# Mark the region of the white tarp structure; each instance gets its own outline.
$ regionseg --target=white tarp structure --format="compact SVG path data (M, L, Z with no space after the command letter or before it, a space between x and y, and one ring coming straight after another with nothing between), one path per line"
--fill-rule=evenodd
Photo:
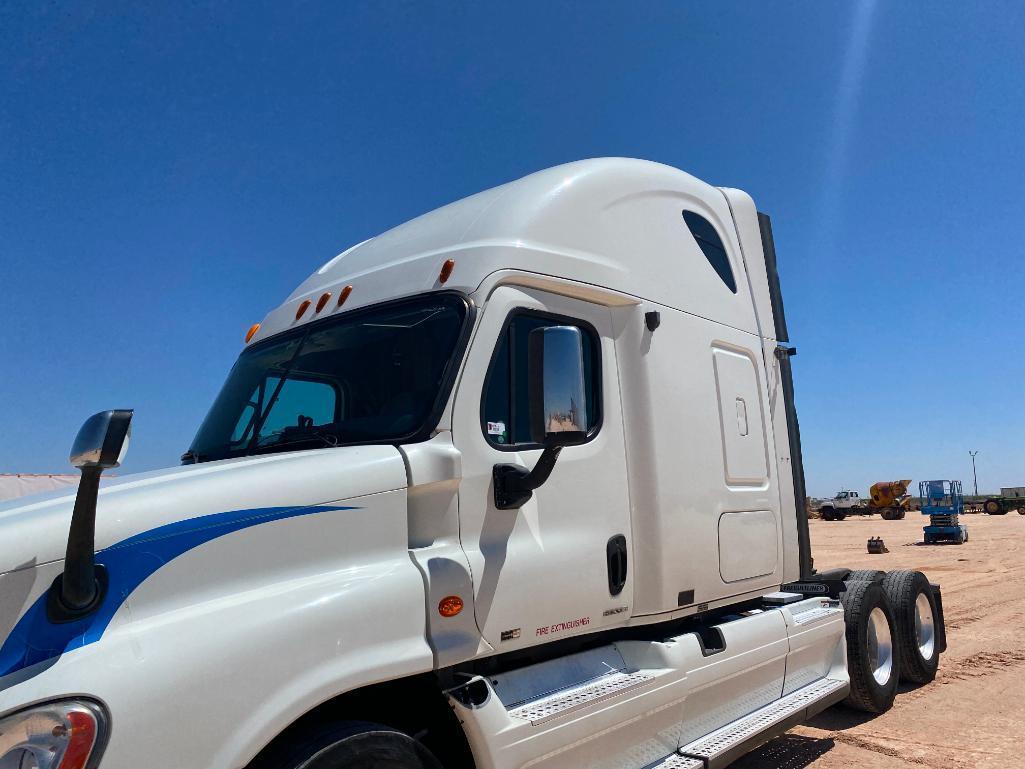
M78 486L80 475L76 474L0 474L0 502L18 497L65 488L73 490Z

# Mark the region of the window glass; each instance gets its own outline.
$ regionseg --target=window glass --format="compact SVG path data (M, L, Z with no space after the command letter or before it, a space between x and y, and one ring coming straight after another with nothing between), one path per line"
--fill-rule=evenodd
M684 220L702 252L719 277L733 293L737 293L737 286L727 252L720 238L713 225L697 213L684 210L682 214Z
M464 300L451 294L435 294L354 311L278 335L244 350L193 442L185 461L204 461L251 454L370 442L400 442L423 438L433 414L437 412L451 373L457 364L456 351L468 309Z
M528 338L531 331L542 327L564 325L578 325L584 338L585 406L584 410L586 430L590 433L600 422L600 355L597 335L588 327L576 324L569 320L531 313L522 312L512 316L499 340L488 375L483 402L482 429L491 444L519 446L534 445L530 434L527 360L528 356Z

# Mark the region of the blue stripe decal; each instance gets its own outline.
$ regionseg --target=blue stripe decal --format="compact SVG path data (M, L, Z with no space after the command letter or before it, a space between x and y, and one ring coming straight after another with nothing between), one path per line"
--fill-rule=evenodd
M101 606L91 614L73 622L54 623L49 620L46 609L48 590L25 612L0 648L0 678L40 663L55 659L64 653L98 641L121 605L138 586L161 567L186 552L209 541L231 533L267 522L329 511L359 509L353 507L313 506L300 508L284 507L258 508L218 513L175 522L135 535L97 553L97 563L103 564L108 571L109 586Z

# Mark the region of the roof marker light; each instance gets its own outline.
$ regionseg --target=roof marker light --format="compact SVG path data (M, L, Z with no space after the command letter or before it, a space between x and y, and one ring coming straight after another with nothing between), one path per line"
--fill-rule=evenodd
M248 344L260 328L262 324L256 323L250 327L245 336L245 342Z
M298 320L302 317L311 304L311 301L307 299L302 301L298 307L295 315L295 319Z
M462 611L464 604L463 600L458 596L452 595L444 598L439 602L438 608L439 614L444 617L453 617L457 615Z
M336 307L341 307L345 302L351 293L353 288L352 285L346 285L342 290L339 295L337 302Z
M327 292L320 297L317 303L316 308L316 312L320 313L326 305L331 297L331 293Z
M449 259L444 262L439 275L439 280L443 285L449 279L453 271L456 262L452 259Z

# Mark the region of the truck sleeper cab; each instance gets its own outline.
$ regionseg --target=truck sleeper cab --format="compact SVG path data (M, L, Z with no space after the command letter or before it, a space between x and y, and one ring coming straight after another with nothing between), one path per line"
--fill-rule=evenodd
M897 616L882 581L858 578L840 606L844 573L818 576L812 569L787 337L769 226L745 192L715 188L669 166L629 159L597 159L552 168L438 209L348 250L323 265L248 334L247 344L178 468L115 479L100 491L95 507L95 560L109 586L92 612L60 624L46 610L62 561L73 500L65 494L0 508L5 540L19 542L0 564L0 728L40 704L83 696L98 713L95 742L81 765L291 769L318 755L319 767L362 767L387 754L400 766L702 767L724 765L766 738L847 696L869 710L889 707L908 646L933 673L943 642L939 588L914 581L931 615ZM14 769L30 750L0 739L0 769ZM909 635L916 622L934 630L931 648Z

